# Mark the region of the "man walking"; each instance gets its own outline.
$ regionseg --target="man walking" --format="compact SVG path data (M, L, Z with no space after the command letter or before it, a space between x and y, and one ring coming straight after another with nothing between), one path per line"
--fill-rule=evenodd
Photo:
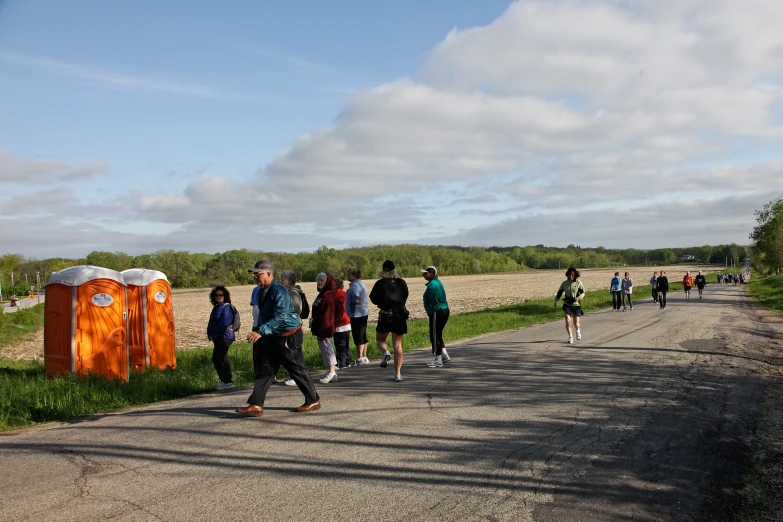
M664 271L661 271L659 276L657 280L658 300L660 305L660 309L665 309L666 305L666 296L669 290L669 284L668 279Z
M698 293L700 300L703 296L703 290L706 284L706 279L704 275L699 271L694 281L696 286L698 290Z
M320 399L313 383L305 367L302 354L301 336L295 336L296 332L301 330L301 321L291 301L288 289L274 279L274 266L269 260L259 260L249 272L253 273L253 278L262 289L264 297L259 306L259 317L247 339L253 346L253 356L255 375L255 387L248 400L248 406L237 408L235 412L247 416L262 416L265 398L269 388L274 381L280 366L284 367L305 397L304 405L296 408L297 412L311 411L321 407ZM290 336L294 336L294 342L288 343Z

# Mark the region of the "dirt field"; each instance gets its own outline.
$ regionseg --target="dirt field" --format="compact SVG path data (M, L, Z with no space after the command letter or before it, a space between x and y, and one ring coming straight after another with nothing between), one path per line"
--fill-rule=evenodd
M443 276L441 280L446 290L451 313L458 314L554 295L564 278L564 270L537 270L510 274L472 275L466 276ZM173 291L177 349L187 349L208 346L205 331L211 308L208 298L209 289L185 289ZM623 272L628 270L637 285L647 285L654 270L665 269L671 282L680 281L687 269L694 273L699 270L709 273L723 271L723 267L685 266L665 267L634 267L581 270L581 279L587 290L607 289L615 271ZM19 344L2 350L0 356L13 359L33 359L43 357L43 333L41 332ZM251 317L250 297L253 286L229 287L233 303L238 309L242 318L242 333L249 332ZM408 303L412 319L420 319L425 317L421 296L425 291L424 278L405 278L411 294ZM300 284L310 302L317 295L315 282ZM369 278L364 281L370 291L375 278ZM371 309L371 322L376 313Z

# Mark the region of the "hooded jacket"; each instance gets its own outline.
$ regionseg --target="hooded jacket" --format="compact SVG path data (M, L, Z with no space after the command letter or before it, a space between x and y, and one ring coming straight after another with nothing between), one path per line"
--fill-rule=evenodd
M333 338L335 330L335 317L337 302L335 290L336 288L336 283L332 275L327 273L325 283L318 295L311 305L311 312L312 322L310 326L312 334L316 336L320 339Z

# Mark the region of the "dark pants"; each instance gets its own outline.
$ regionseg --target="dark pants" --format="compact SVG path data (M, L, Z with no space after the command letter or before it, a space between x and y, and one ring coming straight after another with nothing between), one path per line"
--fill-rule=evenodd
M622 292L620 291L613 291L611 292L612 296L613 310L619 310L622 304Z
M627 298L627 302L630 307L633 307L632 296L632 294L623 294L623 308L625 308L626 302L625 302Z
M351 358L349 340L350 342L350 331L346 331L344 332L335 332L333 338L336 358L338 367L345 367L350 366Z
M221 382L226 383L233 383L230 360L228 354L229 349L233 342L233 340L222 338L214 338L213 341L214 349L213 347L212 361Z
M450 310L448 308L435 311L432 315L429 316L429 332L432 349L432 353L438 356L442 355L442 351L445 347L442 334L450 314Z
M661 296L660 294L659 299L660 308L662 309L666 307L666 292L661 292Z
M658 302L658 291L656 287L652 287L652 296L655 302Z
M320 399L304 363L302 351L302 345L303 335L296 335L302 332L300 330L289 337L273 336L263 337L253 344L253 355L255 375L255 382L254 389L247 402L254 405L263 406L268 389L273 383L280 366L284 367L295 382L305 397L305 404L311 404ZM290 337L294 338L292 342L288 342Z

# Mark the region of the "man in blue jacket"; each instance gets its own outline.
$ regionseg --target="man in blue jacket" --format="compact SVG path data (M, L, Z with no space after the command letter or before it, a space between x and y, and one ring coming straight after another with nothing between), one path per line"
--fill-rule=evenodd
M302 348L298 343L287 343L287 338L301 329L301 321L291 302L289 292L283 285L274 279L274 266L269 260L259 260L249 272L253 273L253 278L262 289L264 297L259 306L259 315L257 321L247 339L253 346L253 355L255 374L255 383L253 392L248 399L248 406L237 408L235 412L247 416L259 416L263 414L263 407L266 395L280 367L284 367L305 397L305 403L294 410L298 412L312 411L321 407L320 399L303 361Z

